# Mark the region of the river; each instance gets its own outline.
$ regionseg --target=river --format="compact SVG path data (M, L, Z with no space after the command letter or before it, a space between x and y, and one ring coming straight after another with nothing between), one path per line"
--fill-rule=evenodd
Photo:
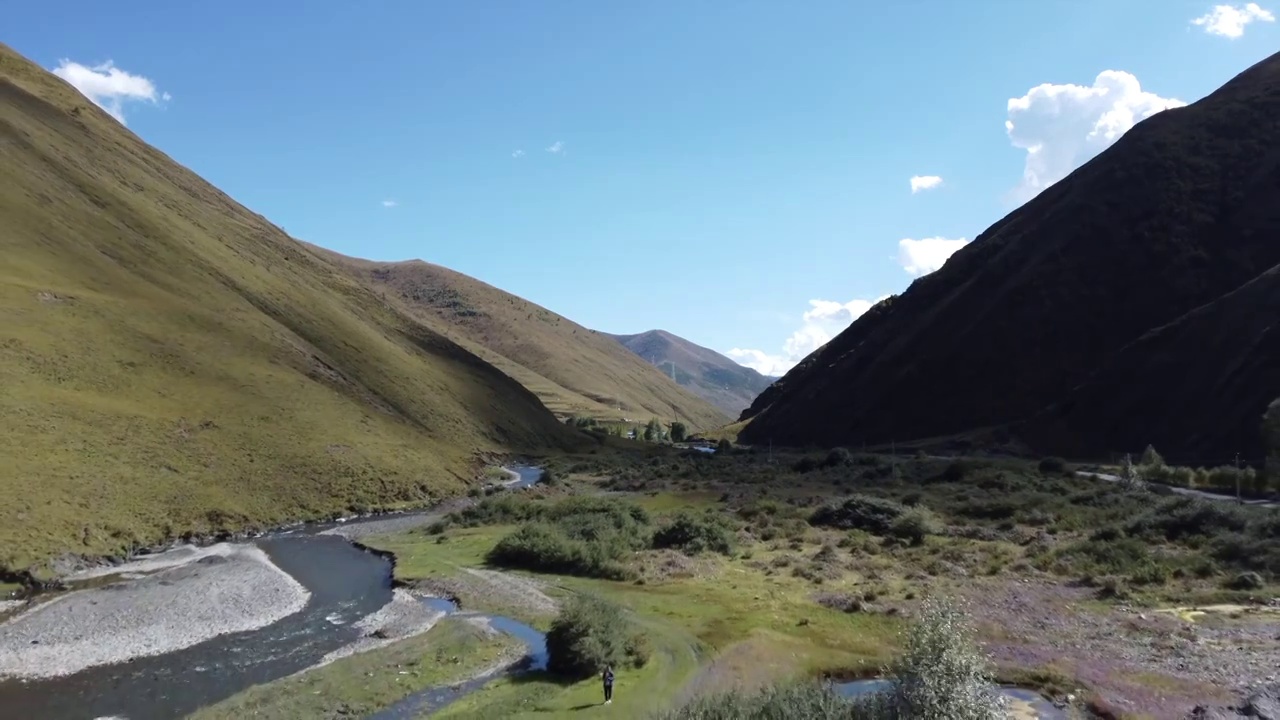
M132 720L172 720L235 694L255 684L266 683L315 665L327 654L355 641L362 634L352 624L387 604L392 598L392 565L387 558L360 549L341 536L321 533L338 526L350 526L365 522L387 522L387 515L341 523L321 523L265 536L250 543L265 552L274 564L311 592L305 608L261 629L222 635L176 651L115 664L92 667L67 676L30 681L8 680L0 683L0 717L47 720L90 720L106 716ZM525 487L538 481L542 471L536 467L513 467L520 477L510 487ZM395 519L412 521L415 515L402 515Z

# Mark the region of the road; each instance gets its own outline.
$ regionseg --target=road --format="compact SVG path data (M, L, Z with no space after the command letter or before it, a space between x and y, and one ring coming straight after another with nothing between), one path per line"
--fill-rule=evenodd
M1164 487L1176 494L1208 500L1234 503L1238 501L1232 496L1214 493L1183 487L1150 483L1150 485ZM1087 477L1112 482L1119 482L1121 478L1115 475L1083 471L1076 471L1076 476ZM1243 499L1239 502L1245 505L1274 508L1280 507L1280 503L1272 500Z

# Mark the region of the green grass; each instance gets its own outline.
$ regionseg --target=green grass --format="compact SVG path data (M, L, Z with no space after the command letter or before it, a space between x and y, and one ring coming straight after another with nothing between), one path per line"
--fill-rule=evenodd
M324 667L255 687L190 715L191 720L238 720L242 718L320 720L364 716L385 707L414 692L463 680L489 668L505 657L517 657L518 643L504 635L490 635L463 621L446 618L425 634L397 642L387 647L338 660Z
M550 594L590 592L623 606L642 627L653 648L653 657L641 670L619 671L614 704L609 708L594 708L602 700L598 680L564 684L544 674L498 680L439 715L448 718L513 717L534 718L589 717L607 710L616 716L637 717L672 706L705 662L720 657L727 673L758 684L795 676L810 676L827 671L866 673L878 668L894 652L900 619L882 614L848 614L816 605L812 583L791 573L770 573L742 558L706 554L698 556L699 572L689 576L645 579L644 584L550 575L530 575L551 584ZM396 578L407 582L457 575L463 567L481 567L490 548L513 529L512 525L447 529L443 543L423 532L371 538L368 543L397 554ZM464 606L491 612L511 612L494 596L461 597ZM686 497L658 495L651 504L660 508L687 508ZM856 578L831 583L829 589L847 588ZM759 557L770 558L773 552L758 546Z
M537 452L573 447L585 439L564 429L527 389L372 291L134 136L65 83L0 45L0 215L6 222L0 241L0 315L6 319L0 350L0 498L0 570L43 572L48 559L63 553L113 554L183 533L230 530L364 509L423 504L463 490L478 469L477 453Z

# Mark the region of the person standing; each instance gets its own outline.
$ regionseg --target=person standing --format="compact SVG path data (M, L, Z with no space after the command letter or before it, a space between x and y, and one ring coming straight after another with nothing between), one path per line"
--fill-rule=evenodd
M607 665L602 674L603 686L605 699L604 704L607 705L611 704L613 691L614 675L611 665Z

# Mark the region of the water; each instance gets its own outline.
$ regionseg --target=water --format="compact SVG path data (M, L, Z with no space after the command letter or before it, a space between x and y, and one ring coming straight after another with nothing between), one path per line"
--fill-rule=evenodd
M394 704L370 716L365 720L407 720L438 711L457 700L478 690L493 679L495 675L484 675L454 685L430 688L407 696ZM464 615L485 619L495 629L516 639L526 645L526 657L511 671L520 672L545 670L549 659L544 634L529 626L507 617L470 613ZM434 609L450 614L457 613L458 607L450 601L437 598L424 598L423 602Z
M267 682L311 666L328 653L358 638L360 633L349 624L383 606L392 599L390 561L358 549L341 538L332 536L295 536L257 541L277 565L312 592L306 608L263 629L222 635L179 651L118 664L93 667L67 677L28 682L12 681L0 682L0 717L80 720L114 715L134 720L169 720L225 698L252 685Z
M999 691L1008 699L1008 706L1011 711L1022 710L1022 712L1013 712L1012 717L1021 718L1036 718L1040 720L1065 720L1070 716L1062 709L1058 708L1036 691L1012 686L1000 686ZM837 693L848 698L863 696L889 689L891 682L885 679L868 679L835 684L833 687Z
M178 651L118 664L90 668L70 676L45 680L0 682L0 718L52 720L85 720L113 716L135 720L172 720L233 695L253 685L269 682L317 664L325 655L356 640L361 633L351 624L387 604L392 598L392 569L389 559L359 549L340 536L318 534L337 525L383 520L388 515L340 523L311 524L255 540L277 565L310 591L311 597L303 610L262 629L223 635ZM525 488L540 480L541 468L523 466L513 468L521 477L509 487ZM513 620L493 618L495 626ZM502 631L523 632L508 624Z

